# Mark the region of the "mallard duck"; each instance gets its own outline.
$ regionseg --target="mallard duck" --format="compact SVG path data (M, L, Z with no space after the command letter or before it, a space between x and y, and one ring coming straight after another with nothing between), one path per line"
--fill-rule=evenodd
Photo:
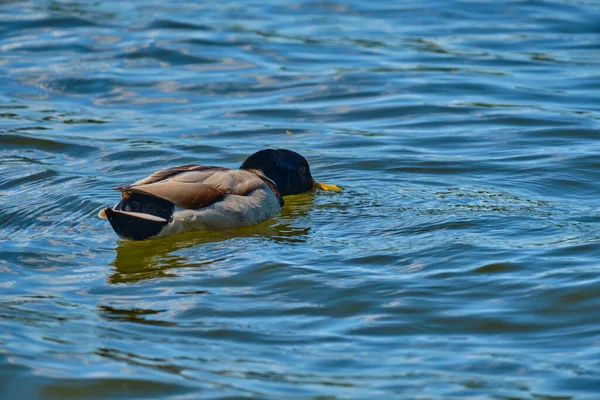
M121 201L112 208L105 208L99 212L98 216L109 221L115 232L122 238L138 240L197 230L216 230L257 224L279 213L284 203L283 196L302 193L317 188L328 190L341 190L336 186L316 182L312 177L307 160L298 153L284 149L265 149L257 152L248 157L237 170L219 167L190 164L168 168L157 172L130 185L120 186L114 189L121 192Z

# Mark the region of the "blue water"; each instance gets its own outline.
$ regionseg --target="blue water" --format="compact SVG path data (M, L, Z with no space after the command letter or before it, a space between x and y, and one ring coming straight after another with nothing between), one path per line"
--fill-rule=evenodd
M600 2L589 0L377 2L251 1L238 2L124 1L85 2L79 1L4 1L0 5L0 398L5 399L241 399L600 399ZM316 192L287 198L283 213L257 226L222 232L201 232L142 242L121 241L96 213L119 199L113 187L132 182L166 166L195 163L236 168L250 153L267 147L292 149L306 156L316 179L344 187L343 192Z

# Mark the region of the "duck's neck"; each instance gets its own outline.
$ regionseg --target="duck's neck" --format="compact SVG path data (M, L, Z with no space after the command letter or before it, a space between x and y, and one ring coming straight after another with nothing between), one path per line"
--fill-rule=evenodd
M258 176L270 189L275 195L281 207L283 207L284 203L284 201L279 190L279 189L274 181L265 176L263 172L257 169L249 168L251 169L245 169L245 170L254 174Z

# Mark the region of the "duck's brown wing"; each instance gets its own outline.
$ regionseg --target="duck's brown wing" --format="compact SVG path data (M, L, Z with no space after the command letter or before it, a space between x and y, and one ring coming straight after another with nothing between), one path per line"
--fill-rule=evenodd
M264 185L261 179L249 172L238 170L230 170L220 167L192 165L185 165L170 168L156 172L150 176L134 183L135 184L115 188L115 190L121 191L123 196L127 197L132 193L140 193L167 200L182 208L189 209L199 209L210 205L220 200L226 195L230 194L239 195L246 195Z
M206 177L204 178L199 177L199 179L205 179L217 171L227 170L226 168L213 166L205 166L193 164L187 164L185 165L172 167L157 171L151 175L136 182L130 185L122 186L125 187L129 187L133 186L153 183L165 180L178 174L186 172L199 172ZM120 190L120 188L116 188L116 190Z

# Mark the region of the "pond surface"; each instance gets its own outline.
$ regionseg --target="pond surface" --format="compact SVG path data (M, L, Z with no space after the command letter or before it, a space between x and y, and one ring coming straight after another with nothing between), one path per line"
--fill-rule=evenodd
M198 399L202 398L311 399L598 399L600 381L600 3L592 0L479 2L475 1L322 2L306 1L224 1L201 4L177 1L79 1L4 1L0 6L0 397L7 399ZM237 168L248 154L266 147L292 149L306 156L317 179L342 186L343 192L316 192L287 198L283 213L257 226L221 232L203 232L141 242L120 241L97 211L119 199L112 187L132 182L163 167L191 163Z

